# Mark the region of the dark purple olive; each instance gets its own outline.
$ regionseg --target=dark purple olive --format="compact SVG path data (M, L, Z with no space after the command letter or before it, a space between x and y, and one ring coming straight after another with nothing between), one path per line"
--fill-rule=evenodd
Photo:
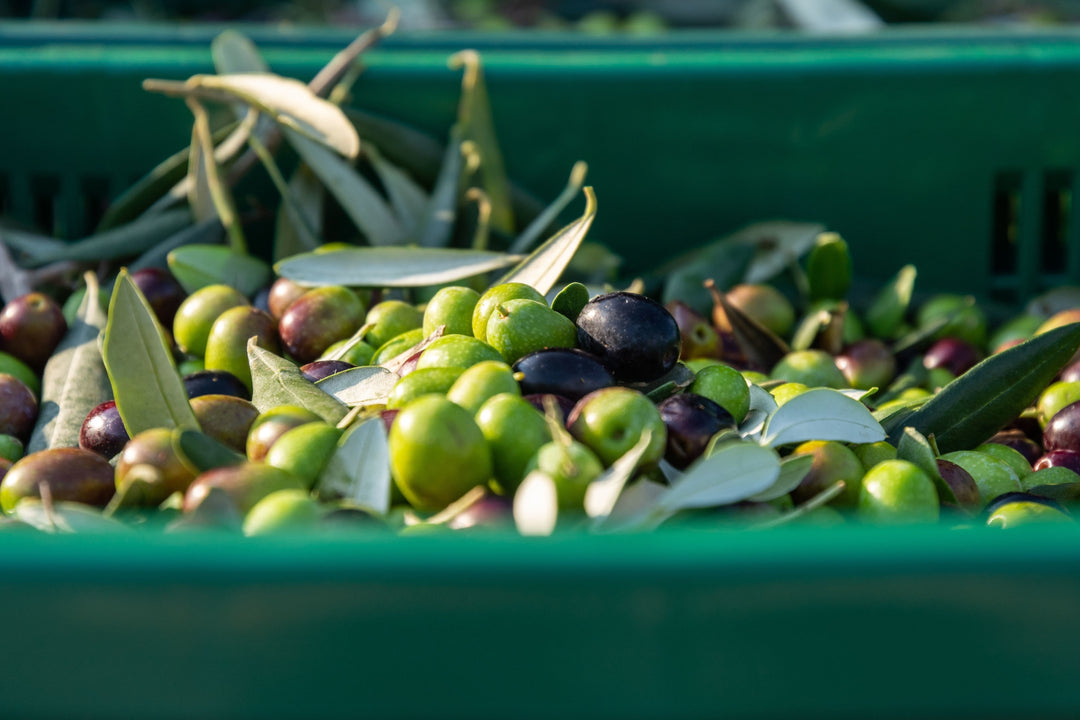
M702 454L715 434L726 428L732 428L736 425L730 413L712 400L693 393L681 393L668 398L658 405L661 417L667 428L667 446L664 458L677 468L685 468Z
M981 504L981 497L978 487L970 473L958 464L940 458L936 460L939 473L947 484L951 488L956 499L956 507L973 512L977 511ZM951 506L952 503L942 503Z
M1060 450L1069 450L1080 453L1080 402L1076 402L1064 407L1052 416L1043 431L1043 447L1045 451Z
M247 388L236 376L229 372L221 370L203 370L189 374L182 379L189 399L205 395L217 394L238 397L250 401L251 395Z
M544 398L549 397L553 398L562 414L563 419L567 418L575 405L575 401L563 396L547 393L536 393L525 395L524 399L528 401L541 412L546 411Z
M337 360L316 360L301 366L300 370L304 378L313 383L340 372L356 367L345 361Z
M616 381L612 375L596 357L578 349L542 349L522 357L511 368L519 378L519 384L523 395L542 394L555 394L574 401L596 390L614 385Z
M164 328L172 328L175 315L181 304L187 296L185 290L169 271L161 268L151 267L136 271L131 274L131 280L140 290L148 302L155 315Z
M1065 367L1060 374L1058 378L1060 381L1071 382L1080 381L1080 362L1073 362Z
M121 451L129 440L129 436L118 411L115 401L110 400L100 404L88 413L80 429L79 446L84 449L97 453L107 459L111 459Z
M11 375L0 373L0 433L12 435L25 443L29 439L38 415L38 404L33 392L22 382Z
M891 382L896 372L896 360L891 349L881 340L869 338L854 342L845 348L835 359L835 364L852 387L867 390L874 387L885 387Z
M451 529L460 530L495 530L513 527L512 501L508 497L497 496L489 493L474 503L446 523Z
M5 304L0 312L0 348L22 361L40 373L54 350L67 332L67 323L61 308L49 295L35 291L16 297Z
M270 287L268 286L257 291L252 300L252 305L256 308L272 315L269 302L270 296Z
M1032 440L1022 431L1018 429L1006 429L995 434L986 442L1001 444L1011 448L1022 454L1029 463L1033 465L1042 454L1043 450L1040 445Z
M578 346L597 357L619 382L647 382L662 376L671 370L678 360L681 347L681 335L675 319L660 303L641 295L627 292L615 292L598 296L587 303L576 320Z
M1033 466L1033 470L1037 471L1049 467L1064 467L1077 473L1080 474L1080 452L1076 452L1069 450L1052 450L1047 452L1039 458Z
M928 349L923 359L924 368L931 369L942 367L948 369L954 376L958 377L982 360L982 354L974 345L958 338L947 337L937 341Z

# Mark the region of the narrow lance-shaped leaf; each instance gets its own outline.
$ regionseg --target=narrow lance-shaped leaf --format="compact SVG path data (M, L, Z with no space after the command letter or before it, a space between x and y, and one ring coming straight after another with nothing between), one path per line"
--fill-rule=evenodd
M1011 348L992 355L947 385L917 410L901 420L887 422L886 428L893 443L898 443L905 427L912 427L925 436L933 434L939 450L944 453L978 446L1033 403L1040 393L1056 376L1080 346L1080 323L1074 323L1044 333Z
M146 300L131 279L126 269L122 269L114 285L102 347L102 354L112 387L117 408L129 436L157 427L198 429L198 423L191 409L187 395L161 328Z
M188 294L206 286L216 284L224 284L234 287L243 294L249 297L261 288L269 284L272 274L270 267L262 260L254 256L238 252L227 246L192 244L178 248L170 253L167 258L169 269Z
M588 485L584 500L584 507L589 517L595 520L602 519L611 513L620 495L638 467L651 442L651 432L645 429L635 445L619 458L603 473Z
M782 460L779 474L775 482L767 489L746 499L751 502L767 502L781 497L796 489L810 470L814 460L814 455L793 455Z
M202 105L191 97L186 100L194 116L192 147L192 154L189 167L189 176L193 189L190 199L193 213L198 221L210 219L215 213L225 228L232 248L238 252L246 252L246 242L230 188L223 178L216 158L207 114ZM213 208L207 207L206 194L208 194Z
M928 440L914 428L906 427L897 447L897 458L911 462L916 465L930 477L935 485L941 502L947 504L954 505L958 504L956 496L952 488L943 478L938 468L935 454Z
M311 250L322 244L309 220L308 211L301 207L292 187L285 179L271 151L253 134L248 143L263 165L282 198L281 208L278 215L280 223L284 212L284 222L293 230L296 244L303 244L303 250ZM296 177L300 177L299 172Z
M459 124L452 127L450 133L450 141L444 153L442 164L430 195L424 214L418 224L416 231L417 244L423 247L444 247L450 244L457 215L460 179L464 165L464 156L461 148L462 128Z
M144 252L191 225L191 212L185 208L152 217L142 218L119 228L94 235L27 259L22 263L27 267L34 268L60 261L95 262L132 257Z
M450 68L464 67L458 121L464 129L464 139L475 143L482 161L480 172L482 186L492 205L491 226L502 235L511 235L515 230L513 210L510 199L510 190L492 118L490 105L479 54L472 50L466 50L453 55L450 60Z
M354 127L338 106L314 94L308 86L297 80L268 73L240 73L225 75L196 75L186 82L191 88L208 88L238 99L267 114L287 129L321 144L348 158L355 158L359 152L359 138Z
M494 284L520 282L530 285L543 295L547 294L556 284L586 235L595 217L597 207L595 195L591 187L585 187L586 205L585 212L580 218L561 230L534 251Z
M726 296L718 290L710 279L705 284L713 295L715 302L730 326L739 347L751 363L767 370L775 366L789 351L788 346L775 334L727 300Z
M893 279L878 292L865 314L866 325L875 337L890 338L897 332L909 307L917 274L915 265L905 265Z
M347 414L349 408L304 378L297 366L288 360L258 346L252 337L247 348L253 384L252 403L262 412L281 405L297 405L312 411L329 423L335 424Z
M780 461L775 451L750 443L735 441L720 448L709 457L696 461L676 484L658 500L657 509L671 514L686 509L722 506L744 500L764 491L774 484L780 473Z
M762 444L775 447L812 440L830 440L855 443L875 442L885 439L885 432L866 406L838 391L828 388L814 388L789 399L772 414L766 423L761 440Z
M346 370L316 381L316 387L350 407L385 404L394 386L400 378L397 374L385 368L377 366L363 366Z
M366 287L420 287L452 282L504 267L517 261L518 256L495 252L445 248L384 247L380 248L353 247L319 253L310 253L292 257L276 264L275 268L278 274L305 286L340 285Z
M281 260L298 254L316 249L322 242L320 238L323 227L323 206L325 191L322 185L306 165L300 164L289 181L288 188L289 195L279 209L275 226L274 259Z
M577 195L582 188L587 174L588 166L584 161L578 161L573 166L566 186L557 198L537 216L533 220L529 225L514 241L510 247L510 252L521 253L529 251L542 234L556 221L560 214Z
M386 190L391 206L407 234L413 234L427 207L430 198L425 190L403 170L384 158L372 144L364 147L364 154L368 159Z
M238 465L246 461L245 456L234 451L217 440L201 432L189 429L179 428L173 431L172 440L173 447L178 457L197 473L204 472L214 468Z
M380 246L401 244L407 235L379 192L346 161L328 149L297 132L285 128L285 136L297 151L302 159L320 179L325 187L336 199L357 228L362 231L370 244Z
M317 481L316 489L321 496L343 499L350 505L366 509L380 515L387 514L390 505L391 481L389 449L385 426L381 418L375 417L353 426L345 431Z
M128 265L129 272L133 273L139 270L147 268L166 268L168 264L168 257L174 250L190 245L219 245L224 235L224 229L218 220L214 218L188 227L174 234L143 253L133 262Z
M41 401L37 421L27 447L28 453L51 448L77 446L82 425L88 414L95 406L112 398L112 390L99 347L99 336L106 326L106 313L100 302L98 283L94 273L85 273L86 291L76 314L76 319L46 365L43 376Z

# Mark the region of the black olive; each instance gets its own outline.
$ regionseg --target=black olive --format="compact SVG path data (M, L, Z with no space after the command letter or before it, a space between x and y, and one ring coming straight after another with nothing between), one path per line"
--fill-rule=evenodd
M647 382L660 377L672 369L678 360L681 347L681 335L675 319L661 304L644 296L627 292L616 292L598 296L587 303L576 320L579 348L596 356L619 382Z
M540 394L555 394L574 401L595 390L614 385L616 381L612 375L596 357L579 349L540 349L521 358L512 366L515 374L520 373L519 384L523 395Z
M702 454L715 434L726 428L734 428L736 424L731 414L712 400L693 393L682 393L668 398L659 404L658 409L667 429L667 446L665 457L671 464L680 469L688 466Z
M223 370L204 370L191 373L182 379L189 398L193 398L205 395L215 394L228 395L248 400L252 397L246 386L233 374Z

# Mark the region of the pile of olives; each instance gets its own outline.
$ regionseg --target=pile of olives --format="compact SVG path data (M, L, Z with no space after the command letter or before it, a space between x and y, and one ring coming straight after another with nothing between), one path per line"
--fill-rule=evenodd
M0 313L0 508L15 516L20 502L84 505L108 509L113 518L158 513L176 527L229 526L250 534L357 527L394 529L393 512L407 511L415 529L428 517L444 515L440 529L512 528L514 496L525 478L538 471L552 480L562 527L584 524L586 490L649 434L633 476L665 485L708 455L719 437L737 437L752 408L752 390L766 390L778 406L814 387L879 390L860 399L877 412L931 395L989 355L1046 330L1077 320L1080 309L1019 317L988 335L986 318L975 304L957 296L939 295L921 306L906 331L934 325L905 369L889 338L875 337L848 307L833 316L841 328L763 368L730 314L787 341L798 329L796 304L768 284L744 284L729 288L709 318L677 300L663 305L641 293L608 291L577 302L551 302L527 283L507 282L481 292L465 285L442 287L421 305L342 285L306 288L282 277L251 300L227 285L208 285L188 295L167 270L153 269L130 276L164 331L201 432L229 454L215 467L201 468L186 456L170 428L149 429L129 437L114 400L97 405L83 421L78 446L22 454L37 419L41 371L67 331L71 311L38 291L11 301ZM694 512L695 520L718 524L796 516L798 522L942 522L1010 526L1037 521L1070 521L1071 488L1080 487L1080 361L1067 366L1031 409L978 447L939 454L935 462L953 497L942 498L932 477L887 442L854 444L821 439L779 449L784 457L813 457L800 483L783 497ZM392 387L380 402L360 408L336 425L298 403L260 409L253 403L248 344L253 337L258 346L294 362L309 383L358 367L382 365L396 369ZM377 417L386 429L392 512L382 515L321 489L319 480L350 423ZM814 501L840 480L845 487L825 504ZM804 310L804 317L837 307L822 303Z

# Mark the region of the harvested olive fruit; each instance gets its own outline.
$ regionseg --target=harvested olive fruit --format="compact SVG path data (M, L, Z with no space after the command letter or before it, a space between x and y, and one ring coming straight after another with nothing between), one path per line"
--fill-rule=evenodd
M24 442L28 440L38 414L38 404L33 392L23 383L12 375L0 373L0 433L12 435Z
M865 390L875 387L884 388L891 382L896 373L896 362L893 353L885 343L876 339L864 339L847 346L835 359L835 364L851 387Z
M1005 445L1017 451L1032 465L1037 461L1043 451L1039 444L1030 439L1022 430L1016 429L1000 431L988 439L987 443L997 443Z
M615 379L603 364L595 356L578 349L542 349L520 358L512 367L518 376L522 393L526 395L548 393L575 400L596 390L614 385Z
M306 423L321 421L319 416L309 410L297 406L281 405L260 414L254 421L249 429L245 449L246 455L250 461L256 462L263 460L271 447L286 431Z
M980 496L984 506L993 499L1006 493L1021 491L1018 474L1007 464L987 454L973 451L955 451L941 455L941 459L955 463L963 468L971 475L979 489Z
M287 309L292 303L306 293L308 289L284 277L280 277L274 281L270 288L267 303L269 313L275 320L279 322Z
M250 429L259 414L258 410L251 402L235 396L210 394L194 398L189 402L202 431L238 453L244 453Z
M931 478L917 466L905 460L887 460L876 465L868 471L863 478L857 506L859 518L864 521L887 524L937 522L940 511L938 494Z
M173 275L167 270L160 268L152 267L141 269L131 273L131 280L144 296L158 320L165 329L172 328L175 316L179 308L188 295Z
M750 391L745 379L738 371L724 364L716 364L698 370L688 391L708 398L726 410L737 424L742 422L748 413L750 405Z
M304 424L289 430L277 439L265 457L265 463L289 472L300 479L306 487L312 487L336 446L342 431L327 423L319 421Z
M469 411L475 414L488 399L502 393L521 395L519 386L510 367L504 363L496 361L484 361L464 370L446 393L447 398Z
M38 372L42 370L50 356L67 332L67 324L60 306L49 296L39 292L32 292L16 298L5 304L0 313L0 348L19 359Z
M316 382L332 375L355 367L352 363L341 360L316 360L301 366L300 370L303 377L311 382Z
M666 306L679 328L681 340L681 347L680 358L685 361L697 358L719 358L721 354L721 343L719 335L708 319L698 313L685 303L678 301L673 301Z
M811 455L813 459L810 469L799 485L791 494L793 500L798 504L805 502L839 481L843 481L845 485L843 492L833 501L834 505L852 507L856 506L860 494L864 467L854 452L842 443L831 441L808 441L797 446L792 455Z
M483 404L475 415L476 422L491 450L493 476L505 492L512 493L524 477L527 464L540 447L551 440L551 434L542 414L527 401L516 394L504 393L492 397Z
M248 340L254 336L258 346L276 353L280 347L276 324L268 314L252 306L232 308L222 313L214 323L207 339L204 365L206 370L222 370L230 373L239 379L247 388L251 388L252 381L247 349Z
M317 527L326 513L324 506L319 503L305 490L287 489L271 493L257 502L245 516L243 524L243 533L248 536L270 535L296 533L309 533Z
M423 327L423 313L412 305L399 300L385 300L371 307L367 314L363 324L372 326L364 338L373 346L377 347L405 332Z
M969 472L957 464L941 458L936 458L936 464L939 474L952 491L956 499L956 505L961 508L970 512L977 511L982 505L981 498L978 486Z
M453 367L434 367L417 369L398 381L395 385L387 399L387 409L400 409L415 399L423 395L432 394L445 395L461 375L463 371L459 368Z
M444 327L444 334L455 334L472 335L472 319L480 294L471 288L459 286L449 286L440 289L428 302L425 309L422 326L424 335L430 335L440 326Z
M563 510L582 510L586 492L589 484L603 473L603 464L589 448L576 441L563 442L552 441L540 447L529 462L524 471L525 475L535 470L539 470L551 477L555 484L559 508Z
M509 364L528 354L545 348L569 348L575 345L577 332L573 323L565 317L552 309L545 303L526 299L516 299L497 304L488 318L486 329L486 342L498 351Z
M923 358L923 364L927 369L944 368L950 371L954 377L958 377L982 360L982 354L977 347L959 338L945 337L935 342L926 352Z
M712 400L693 393L681 393L668 398L659 404L658 409L667 431L667 445L664 457L677 468L685 468L702 455L713 435L724 429L735 428L735 423L730 413Z
M177 347L184 352L203 357L206 351L206 346L212 327L220 315L231 308L250 305L247 300L238 290L226 285L217 284L207 286L193 292L182 302L175 315L172 327L172 334Z
M645 431L650 432L650 438L641 460L641 466L655 465L663 456L667 443L667 430L659 411L649 398L636 390L616 386L595 391L579 400L567 418L567 426L574 437L594 451L607 467L636 445Z
M100 507L105 506L115 493L114 470L107 460L93 452L79 448L55 448L30 454L16 462L7 472L0 484L0 505L4 512L11 512L19 500L29 497L41 498L41 485L47 485L53 501L72 501Z
M126 497L128 503L155 507L175 492L184 493L195 477L195 472L181 461L174 448L172 431L164 428L156 428L139 433L125 445L116 464L115 479L117 492L125 493L133 482L139 484Z
M820 350L791 351L773 367L770 374L772 378L789 382L801 383L809 387L826 387L839 389L847 386L847 380L830 355Z
M226 370L201 370L184 376L183 383L189 398L193 398L210 394L231 395L250 401L251 395L249 388L234 375Z
M778 290L768 285L743 283L732 287L725 295L728 302L778 336L785 337L791 332L795 321L795 311L790 301Z
M120 452L129 440L129 436L120 416L115 401L109 400L98 405L88 413L80 429L79 447L95 452L105 458L110 459Z
M288 353L300 363L306 363L315 360L333 343L351 336L363 323L365 308L360 298L350 289L339 286L326 286L310 290L290 304L283 314L278 325L281 341Z
M496 285L490 288L480 296L474 307L471 323L473 337L481 340L485 339L488 319L498 304L517 299L528 299L543 303L547 301L542 295L529 285L513 282Z
M276 491L290 489L304 490L302 481L289 473L264 463L248 463L212 469L197 476L184 495L183 509L185 513L195 510L206 498L211 489L218 489L227 496L235 509L242 514L246 514L259 500Z
M1069 450L1053 450L1045 453L1037 460L1033 467L1036 472L1049 468L1061 467L1066 468L1076 473L1080 474L1080 452Z
M502 355L488 344L475 338L461 335L450 335L441 337L433 341L422 353L416 365L417 369L440 367L453 367L463 370L482 361L503 361Z
M1054 414L1046 425L1043 432L1043 448L1048 451L1063 449L1076 451L1080 452L1080 402L1074 402L1060 409Z
M616 379L622 382L647 382L660 377L674 368L681 350L681 335L675 320L662 305L647 297L627 292L616 292L598 296L587 303L576 320L578 331L578 347L595 356L605 365Z

